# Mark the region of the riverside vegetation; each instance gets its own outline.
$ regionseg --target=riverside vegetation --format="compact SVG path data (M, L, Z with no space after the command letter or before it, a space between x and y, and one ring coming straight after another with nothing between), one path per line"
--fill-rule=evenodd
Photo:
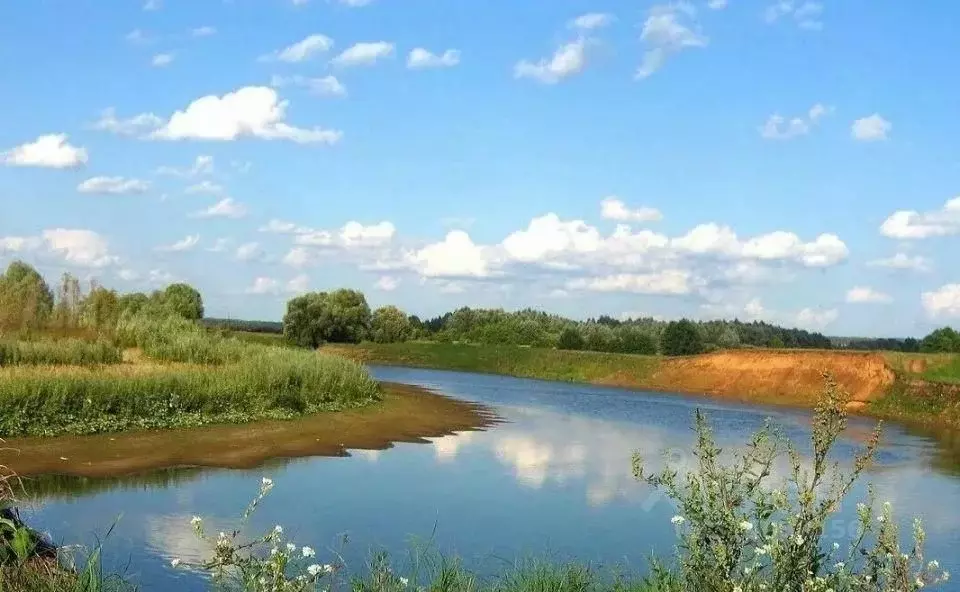
M768 425L738 452L723 454L716 445L705 415L696 414L695 464L687 471L671 466L652 474L645 471L643 458L635 454L633 466L634 477L666 492L678 510L672 520L677 538L675 556L653 560L646 577L630 577L580 564L521 563L492 580L472 573L459 562L436 553L414 553L408 565L400 565L381 553L363 571L349 569L335 552L322 552L287 537L282 524L260 533L247 534L249 519L276 485L265 477L234 528L214 535L206 530L203 517L194 515L189 524L210 551L204 557L172 559L170 569L187 569L207 575L212 589L258 592L276 591L435 592L917 592L948 582L950 574L924 555L924 531L919 520L914 521L910 538L901 536L890 504L876 504L872 494L860 502L849 541L828 541L829 520L872 461L880 438L879 425L847 473L832 461L831 450L846 426L845 404L848 397L828 375L814 417L809 459ZM43 540L12 521L0 521L3 545L0 590L104 590L127 585L121 578L106 578L97 570L97 551L84 571L56 567L57 563L41 563L30 548ZM775 478L775 464L785 456L790 468L785 479Z
M344 359L300 350L253 344L206 330L197 323L204 310L199 292L180 283L148 296L143 294L121 295L96 285L85 294L74 277L65 275L56 296L35 269L16 261L0 279L0 328L6 336L0 343L0 436L76 434L148 428L190 427L215 423L237 423L263 419L284 419L317 412L363 406L381 399L380 387L361 366Z

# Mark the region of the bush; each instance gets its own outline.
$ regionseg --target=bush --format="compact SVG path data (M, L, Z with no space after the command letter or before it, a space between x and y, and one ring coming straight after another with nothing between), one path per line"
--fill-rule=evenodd
M678 321L672 321L666 327L661 338L661 344L664 354L670 356L695 355L703 352L704 347L698 327L692 322L686 319Z
M890 505L885 503L877 520L872 498L858 505L858 532L842 554L838 543L831 548L823 544L826 522L873 459L880 437L879 425L855 461L852 472L846 475L829 462L829 452L846 426L845 406L850 398L826 375L824 392L813 419L812 467L802 467L801 455L787 439L780 437L769 427L756 434L746 450L735 455L732 462L724 463L703 414L696 412L697 445L694 451L696 467L684 475L669 467L656 474L644 473L642 456L634 455L634 476L664 491L677 503L679 513L672 519L679 536L675 584L660 588L665 591L754 592L765 590L808 592L846 591L907 592L945 581L949 575L940 571L937 562L925 563L923 555L924 534L918 520L914 525L914 544L902 549ZM792 469L786 483L771 483L774 465L785 447Z
M580 350L584 349L585 343L580 331L573 327L567 327L560 335L558 345L559 349L568 350Z
M391 343L407 341L411 337L412 325L407 315L395 306L384 306L374 311L370 325L370 336L373 341L379 343Z

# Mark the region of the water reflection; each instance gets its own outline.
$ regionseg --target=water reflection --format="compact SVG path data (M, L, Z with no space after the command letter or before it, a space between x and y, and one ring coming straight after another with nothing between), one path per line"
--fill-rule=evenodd
M343 552L348 565L362 567L372 547L403 554L411 536L428 537L441 552L462 556L470 567L490 565L492 556L508 560L532 553L597 562L642 565L651 553L668 554L673 550L672 505L652 489L632 479L630 453L641 450L653 471L664 464L663 450L673 466L691 467L692 417L697 407L706 410L722 447L729 449L741 444L771 416L784 434L806 451L810 416L804 411L752 407L678 395L661 395L486 376L402 369L377 369L380 378L418 384L495 407L506 422L485 432L463 432L430 438L430 444L400 444L387 450L350 450L351 458L284 459L249 470L178 469L114 479L39 477L32 484L39 500L33 520L63 541L89 540L123 514L107 552L134 567L145 590L203 590L197 574L173 573L167 565L171 557L198 559L206 550L189 525L191 515L201 514L209 531L232 528L265 474L278 484L251 522L255 533L281 523L299 544L338 549L341 534L348 533L351 542ZM880 499L893 502L909 533L909 515L919 511L927 524L929 558L938 557L947 569L960 571L955 549L960 543L960 478L938 469L939 450L932 438L889 425L875 467L868 473ZM874 422L855 420L837 450L837 459L847 465L870 434ZM853 526L853 504L847 504L828 530L828 536L842 540ZM865 485L859 485L851 498L855 501L866 495ZM790 468L779 465L776 478L786 477Z

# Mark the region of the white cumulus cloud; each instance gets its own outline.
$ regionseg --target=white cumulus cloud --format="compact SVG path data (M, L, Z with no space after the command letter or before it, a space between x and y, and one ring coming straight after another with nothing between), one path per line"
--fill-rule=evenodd
M583 30L593 30L605 27L609 25L613 22L613 15L606 13L586 13L571 20L567 25L571 28Z
M433 53L426 49L417 47L409 53L407 60L407 67L411 69L443 68L455 66L460 63L460 51L453 49L449 49L438 55Z
M698 31L693 20L697 11L690 5L683 2L655 6L651 9L643 25L640 38L646 48L640 65L636 73L636 78L641 79L649 77L661 68L669 57L688 49L705 47L708 43L708 38Z
M659 294L680 295L690 293L693 288L695 281L687 271L679 270L665 270L660 272L641 274L619 274L586 279L578 279L568 282L566 286L571 290L585 290L601 292L627 292L641 294Z
M545 58L535 62L524 60L519 61L514 67L514 78L529 78L545 84L555 84L571 76L581 73L587 65L586 46L588 42L584 39L579 39L559 47L550 59Z
M899 210L890 215L881 225L880 232L885 236L897 239L921 239L933 237L960 234L960 195L947 201L940 210L923 213L913 210Z
M393 291L399 286L400 282L398 278L391 276L381 276L374 285L377 290L388 292Z
M936 290L923 292L921 296L922 305L927 312L931 317L960 317L960 284L955 283L945 285Z
M601 201L601 216L606 219L625 222L647 222L658 221L662 219L662 214L659 210L649 207L641 207L633 209L628 208L624 202L615 196L610 196Z
M344 51L331 60L332 64L339 67L368 66L374 65L378 61L389 57L394 54L395 47L393 43L382 41L375 42L359 42Z
M425 277L487 277L490 273L484 248L475 244L465 231L455 230L448 233L443 241L426 246L408 255L409 262Z
M851 303L887 303L892 302L892 298L888 295L866 286L858 286L850 289L846 295L846 302Z
M798 116L788 119L777 113L771 115L760 129L760 133L763 138L785 140L808 134L813 126L817 124L822 117L832 112L834 108L818 103L809 109L805 116Z
M875 114L855 120L851 127L851 134L853 138L859 141L879 141L886 140L893 127L892 123L885 119L880 114L876 113Z
M879 267L884 267L894 269L922 271L929 271L932 266L930 261L926 258L919 255L912 256L899 252L888 258L884 258L873 260L868 262L868 266Z
M156 248L157 251L166 252L182 252L191 250L196 247L200 240L200 235L189 235L169 245L163 245Z
M236 202L233 198L225 197L210 207L193 213L191 217L200 218L214 218L216 217L237 219L245 216L247 212L247 208L243 204Z
M110 254L107 240L97 233L89 230L57 228L43 231L41 236L46 246L50 251L59 255L67 262L86 267L104 267L118 262L119 258Z
M208 180L203 180L202 182L196 183L185 188L184 192L188 194L197 194L199 193L216 195L224 192L223 186Z
M330 38L321 34L313 34L291 45L267 55L261 57L260 61L273 61L273 60L293 63L305 61L330 50L334 46L334 41Z
M89 194L110 194L114 195L133 194L141 194L149 191L149 183L138 179L115 176L96 176L88 179L80 183L77 188L77 192Z
M174 53L161 53L153 56L151 60L151 65L155 67L164 67L170 65L174 61L175 57Z
M163 120L159 117L152 113L148 113L140 114L128 119L118 119L115 108L111 107L102 111L99 119L90 126L94 129L124 135L132 136L144 134L153 131L163 124Z
M175 112L165 124L150 134L151 138L169 140L181 140L185 139L231 141L243 137L253 137L269 140L287 140L299 143L317 143L334 144L342 138L342 131L332 130L299 128L285 122L288 101L280 100L275 90L269 87L251 86L239 89L221 96L211 95L194 100L184 110Z
M23 166L53 168L61 169L78 167L88 162L88 154L86 149L69 144L67 134L49 134L38 137L35 141L18 146L4 152L0 152L0 162L10 166Z

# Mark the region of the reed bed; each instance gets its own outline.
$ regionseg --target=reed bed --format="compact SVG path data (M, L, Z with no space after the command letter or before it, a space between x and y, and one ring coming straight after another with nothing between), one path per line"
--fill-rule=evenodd
M26 341L0 340L0 366L62 365L89 366L108 364L119 364L122 360L122 349L105 340L90 341L74 338L53 340Z
M364 405L380 399L379 386L359 365L339 358L309 352L266 347L247 349L249 354L237 363L214 366L185 364L132 365L98 370L64 367L53 370L42 368L13 368L0 372L0 437L97 433L128 429L185 427L217 423L237 423L270 418L288 418L324 410L336 410Z

